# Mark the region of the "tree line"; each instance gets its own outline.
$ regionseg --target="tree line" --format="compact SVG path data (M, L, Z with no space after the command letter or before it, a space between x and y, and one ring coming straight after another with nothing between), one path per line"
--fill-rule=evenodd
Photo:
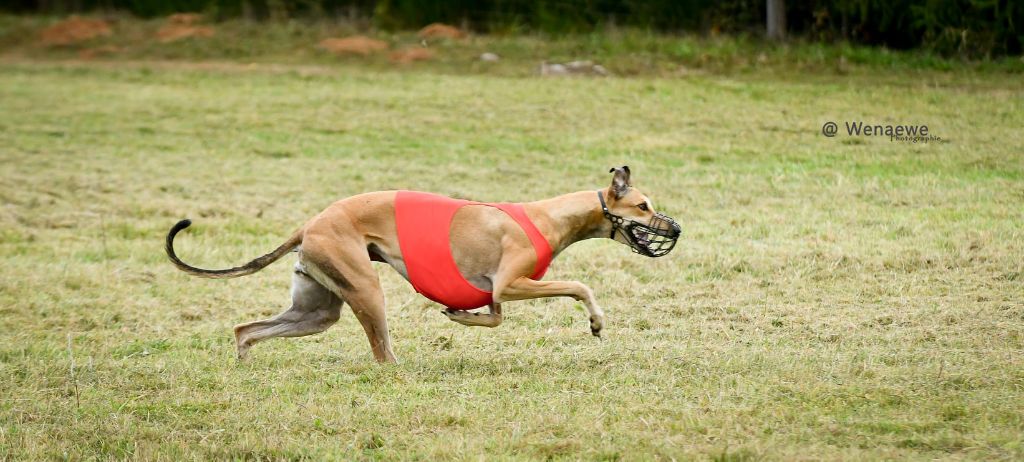
M156 17L178 12L202 12L215 19L247 18L254 20L353 17L370 20L381 29L414 29L435 21L463 26L481 33L543 32L551 34L582 33L613 27L635 27L670 33L684 32L764 35L769 17L776 26L785 25L784 35L814 41L831 42L840 41L902 49L921 48L947 55L956 55L974 58L1021 54L1024 41L1024 3L1016 0L813 0L806 1L750 0L404 0L4 0L0 8L16 13L64 14L103 11L124 11L140 17Z

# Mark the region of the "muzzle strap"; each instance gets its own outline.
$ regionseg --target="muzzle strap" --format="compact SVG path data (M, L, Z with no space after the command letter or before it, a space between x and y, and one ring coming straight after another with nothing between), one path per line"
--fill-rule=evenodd
M615 215L611 214L607 206L601 190L598 190L597 193L604 216L612 222L612 229L609 238L614 239L615 235L622 223L623 219Z

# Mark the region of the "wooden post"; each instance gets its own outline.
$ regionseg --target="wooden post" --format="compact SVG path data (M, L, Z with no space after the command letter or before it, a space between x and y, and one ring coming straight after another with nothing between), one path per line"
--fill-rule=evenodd
M767 16L766 20L767 30L767 36L770 40L779 41L785 39L786 32L785 9L784 0L767 0Z

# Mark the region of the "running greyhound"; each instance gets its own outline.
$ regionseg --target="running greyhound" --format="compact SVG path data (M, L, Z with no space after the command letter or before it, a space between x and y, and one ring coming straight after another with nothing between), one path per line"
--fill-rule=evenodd
M663 256L672 250L681 232L675 220L656 212L649 198L632 186L629 167L611 168L612 182L608 188L572 193L549 199L519 204L473 202L408 191L369 192L337 201L303 225L277 249L242 266L220 270L199 269L182 262L176 255L172 244L177 233L191 225L191 220L180 220L166 237L166 251L174 266L191 275L209 278L232 278L253 274L295 249L299 255L292 278L292 306L273 318L238 325L234 329L238 358L243 360L254 343L274 337L299 337L323 332L339 319L341 306L347 301L364 329L377 362L396 362L386 321L384 295L372 261L386 262L413 284L418 292L446 306L445 316L462 325L496 327L502 322L501 304L508 301L563 296L582 301L588 309L591 333L600 338L605 316L589 287L577 281L541 281L551 259L575 242L601 236L629 245L634 252L650 257ZM488 306L489 314L471 313L466 310Z

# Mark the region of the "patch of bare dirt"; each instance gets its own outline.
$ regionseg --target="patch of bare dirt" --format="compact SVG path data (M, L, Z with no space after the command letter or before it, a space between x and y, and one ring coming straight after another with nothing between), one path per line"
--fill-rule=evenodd
M365 36L352 36L344 38L329 38L322 41L318 44L318 47L331 53L339 55L355 55L366 56L381 51L387 50L389 46L387 42L370 38Z
M199 23L203 20L203 15L196 13L176 13L168 16L167 21L169 24L186 25L193 25Z
M108 21L97 19L90 19L72 16L67 19L44 29L40 33L40 42L47 46L67 46L87 41L100 36L108 36L113 33L111 25Z
M426 26L418 32L418 37L426 39L442 38L451 39L461 39L466 35L463 31L456 27L440 23L433 23Z
M392 62L403 64L418 61L425 61L433 59L436 55L434 51L430 49L419 47L407 48L391 53L390 58Z
M166 23L158 30L156 35L158 40L162 43L168 43L195 37L200 38L208 38L215 35L215 30L212 26L198 25L203 19L202 15L195 13L177 13L168 16Z

